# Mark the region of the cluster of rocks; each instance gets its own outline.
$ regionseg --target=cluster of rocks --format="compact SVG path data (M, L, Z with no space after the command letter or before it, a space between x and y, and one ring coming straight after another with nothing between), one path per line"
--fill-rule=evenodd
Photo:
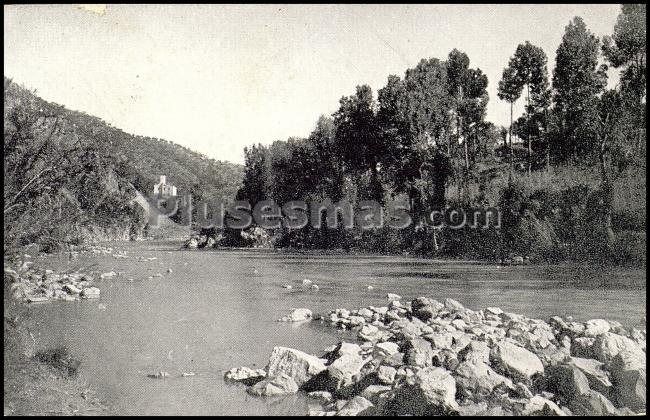
M76 272L74 273L56 273L52 270L39 270L23 265L18 271L5 267L4 271L5 279L9 279L12 297L17 300L28 303L43 302L56 299L60 300L75 301L81 299L88 299L99 298L101 290L93 285L93 278L89 275Z
M209 248L213 247L217 244L217 240L213 237L205 235L194 235L183 244L183 248L190 249L205 248Z
M329 348L319 357L286 347L274 347L265 369L236 368L226 372L225 380L245 383L251 395L272 396L304 392L314 399L309 415L356 415L360 414L401 415L622 415L646 412L646 329L624 328L620 323L598 319L581 322L554 316L547 322L504 311L494 307L477 311L469 309L451 298L441 302L422 296L405 305L396 300L383 307L366 307L355 310L337 309L323 316L311 316L307 309L294 310L287 318L319 319L326 324L355 331L359 342L342 342Z

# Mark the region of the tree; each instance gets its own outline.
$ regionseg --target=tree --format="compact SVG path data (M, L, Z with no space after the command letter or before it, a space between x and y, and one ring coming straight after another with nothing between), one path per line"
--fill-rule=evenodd
M469 142L471 138L478 139L470 133L470 129L483 121L485 114L488 100L487 89L488 80L481 70L469 68L469 57L464 53L454 48L450 53L446 64L447 68L447 78L452 105L455 115L457 139L463 138L465 169L468 173L470 158Z
M603 53L612 66L620 69L621 91L624 100L622 104L635 118L634 124L629 135L637 140L637 150L642 146L642 138L645 134L646 112L644 102L646 94L646 4L624 4L618 17L613 36L605 36L603 40Z
M604 36L602 49L605 56L613 67L622 69L621 74L622 92L631 95L640 103L645 96L646 84L646 4L626 4L621 6L621 13L618 17L613 36Z
M547 58L542 49L527 41L518 45L513 57L510 59L507 70L504 70L503 83L499 85L500 97L511 102L511 113L513 104L520 96L525 86L526 90L525 124L519 124L519 128L523 127L532 129L524 134L528 144L528 170L530 174L532 161L532 140L534 131L531 122L539 119L533 119L533 115L539 112L545 112L549 105L548 75L546 66ZM513 124L511 115L511 126Z
M520 96L521 92L520 84L517 78L518 76L515 68L509 65L508 67L504 68L501 79L498 85L498 91L497 96L502 100L507 101L510 105L510 125L508 130L509 152L509 157L510 171L512 171L513 161L512 136L513 116L513 108L514 104Z
M370 171L370 187L364 190L364 197L379 202L383 202L383 189L379 177L378 168L381 160L384 155L384 149L383 138L380 133L374 108L375 106L371 89L368 85L357 86L356 94L349 97L342 97L339 109L334 115L334 119L336 127L335 140L336 149L345 166L347 172L359 175Z
M597 149L595 142L594 121L597 111L598 96L603 90L607 83L606 66L598 66L599 39L588 30L583 20L579 17L575 17L566 28L562 41L557 50L556 63L553 73L554 111L557 115L560 133L556 137L560 142L556 151L558 157L571 156L575 159L593 154Z

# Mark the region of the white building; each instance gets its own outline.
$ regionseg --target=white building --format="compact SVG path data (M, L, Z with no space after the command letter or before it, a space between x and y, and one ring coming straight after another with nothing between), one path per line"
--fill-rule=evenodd
M166 175L160 175L159 183L155 184L153 188L153 193L154 197L172 197L177 195L177 188L173 185L166 182Z

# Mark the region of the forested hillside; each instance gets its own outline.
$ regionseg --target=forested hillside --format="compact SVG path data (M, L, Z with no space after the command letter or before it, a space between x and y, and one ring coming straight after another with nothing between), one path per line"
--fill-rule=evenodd
M100 119L44 100L5 77L4 82L4 223L5 252L19 245L38 243L46 250L56 248L64 243L79 243L91 233L121 238L140 231L144 223L144 215L139 207L131 204L136 189L147 195L160 174L166 174L168 180L178 187L179 194L191 193L195 200L232 199L241 183L242 166L215 160L165 140L131 135L111 126Z

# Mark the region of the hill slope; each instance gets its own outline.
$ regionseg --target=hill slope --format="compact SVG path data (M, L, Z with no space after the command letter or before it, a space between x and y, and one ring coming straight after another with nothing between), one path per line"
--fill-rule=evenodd
M62 243L74 243L83 240L84 232L105 231L108 237L123 237L139 233L145 221L141 209L132 203L137 191L147 195L160 174L166 174L168 180L178 187L179 195L190 193L195 200L233 199L241 183L243 166L215 160L181 146L165 140L128 134L96 117L45 101L29 91L5 78L4 83L4 155L5 159L4 184L5 248L32 243L44 245L46 249Z

